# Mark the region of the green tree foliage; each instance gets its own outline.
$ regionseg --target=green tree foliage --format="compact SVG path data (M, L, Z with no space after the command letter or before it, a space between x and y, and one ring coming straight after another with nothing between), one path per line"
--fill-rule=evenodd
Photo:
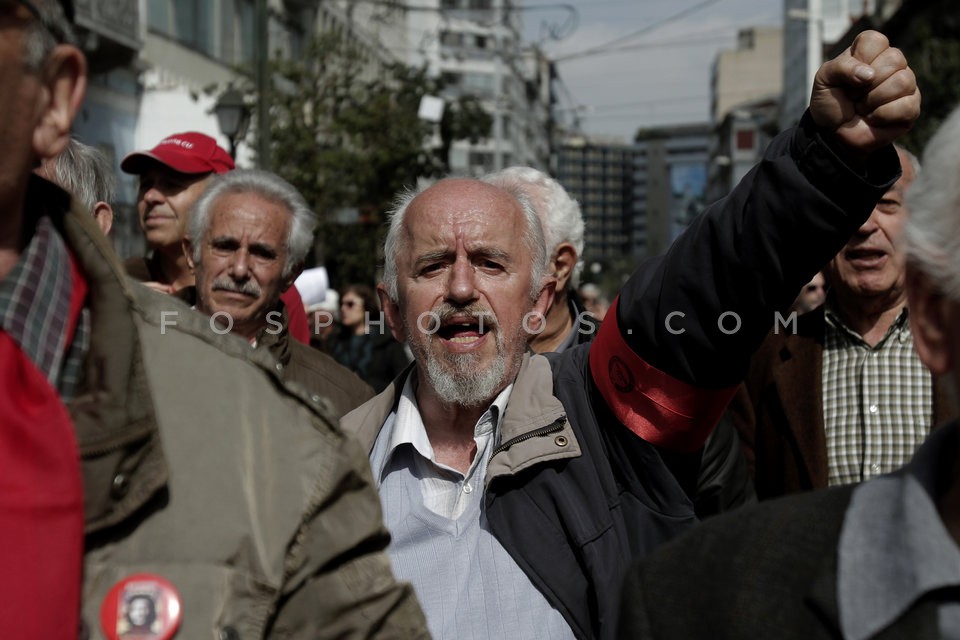
M327 266L336 287L354 282L371 283L375 281L384 228L384 215L400 190L415 185L420 178L435 178L448 172L448 150L453 140L469 138L475 141L487 137L492 121L475 98L465 97L447 104L440 127L417 117L420 101L423 95L440 95L443 88L438 81L428 77L425 68L413 68L400 64L372 66L361 51L336 34L327 33L310 42L302 59L272 61L272 71L285 89L273 93L270 103L270 148L272 169L297 187L320 217L315 260ZM355 212L350 223L344 223L344 212ZM439 145L431 144L434 135L440 136Z

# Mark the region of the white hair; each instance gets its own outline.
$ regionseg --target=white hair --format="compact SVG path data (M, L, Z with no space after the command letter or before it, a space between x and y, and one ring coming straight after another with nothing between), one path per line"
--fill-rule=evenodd
M415 198L433 185L404 190L397 198L389 214L389 226L384 245L384 268L383 281L390 299L395 302L398 300L397 261L404 246L405 235L403 229L403 224L408 207ZM520 205L526 224L522 239L531 256L531 289L530 296L533 300L539 292L546 270L546 252L543 231L537 214L526 195L520 189L505 185L499 187L514 198ZM462 178L446 178L446 180Z
M105 154L95 147L82 143L72 137L64 149L53 162L53 178L62 187L73 195L87 210L92 211L97 201L112 203L115 197L117 180L113 167Z
M909 262L930 277L943 293L960 302L960 178L960 107L950 114L927 145L923 157L923 170L908 190L907 203L910 215L902 238Z
M291 276L296 265L303 263L312 244L314 230L317 223L316 216L297 189L274 173L260 170L235 170L212 178L206 189L194 205L189 220L189 233L193 241L193 259L199 264L202 241L209 227L211 210L220 197L230 194L252 193L286 208L292 217L286 248L287 256L283 271L283 277Z
M569 243L574 247L578 258L566 287L572 290L577 286L583 268L584 224L580 206L557 181L545 173L532 167L514 166L483 176L481 180L502 188L514 187L527 195L539 215L547 249L546 260L550 260L557 246L562 243Z

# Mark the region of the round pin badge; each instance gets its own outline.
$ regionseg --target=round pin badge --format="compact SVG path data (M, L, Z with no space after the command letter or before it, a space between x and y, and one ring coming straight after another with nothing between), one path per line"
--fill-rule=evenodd
M169 581L155 574L139 573L128 577L114 584L108 592L101 605L100 616L101 627L106 637L112 640L169 640L174 637L180 625L182 616L182 601L177 590Z

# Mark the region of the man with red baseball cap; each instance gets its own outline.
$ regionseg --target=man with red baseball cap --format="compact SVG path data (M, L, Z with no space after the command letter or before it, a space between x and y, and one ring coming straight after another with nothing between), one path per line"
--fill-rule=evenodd
M151 150L130 153L120 162L123 172L140 176L136 210L152 255L128 259L124 264L129 275L167 293L171 293L194 284L195 280L180 243L187 230L190 209L205 189L212 175L225 173L235 168L234 160L212 137L198 132L183 132L167 136ZM291 336L308 344L310 332L300 296L293 286L280 297L288 308Z
M151 150L131 153L121 161L121 170L139 176L139 186L136 206L140 223L152 254L145 258L132 258L124 264L129 274L142 281L158 283L158 288L170 293L193 284L193 275L182 252L181 239L186 233L189 211L205 188L211 175L225 173L236 168L233 159L212 137L198 132L187 132L170 135L162 140Z

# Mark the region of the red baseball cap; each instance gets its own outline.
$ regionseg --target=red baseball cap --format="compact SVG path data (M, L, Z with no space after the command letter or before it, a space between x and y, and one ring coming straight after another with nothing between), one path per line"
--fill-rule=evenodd
M158 162L180 173L188 174L215 173L222 174L235 169L235 163L228 153L218 145L214 138L198 132L185 132L171 135L163 139L152 150L130 153L122 161L120 167L126 173L137 175L142 174L150 162Z

